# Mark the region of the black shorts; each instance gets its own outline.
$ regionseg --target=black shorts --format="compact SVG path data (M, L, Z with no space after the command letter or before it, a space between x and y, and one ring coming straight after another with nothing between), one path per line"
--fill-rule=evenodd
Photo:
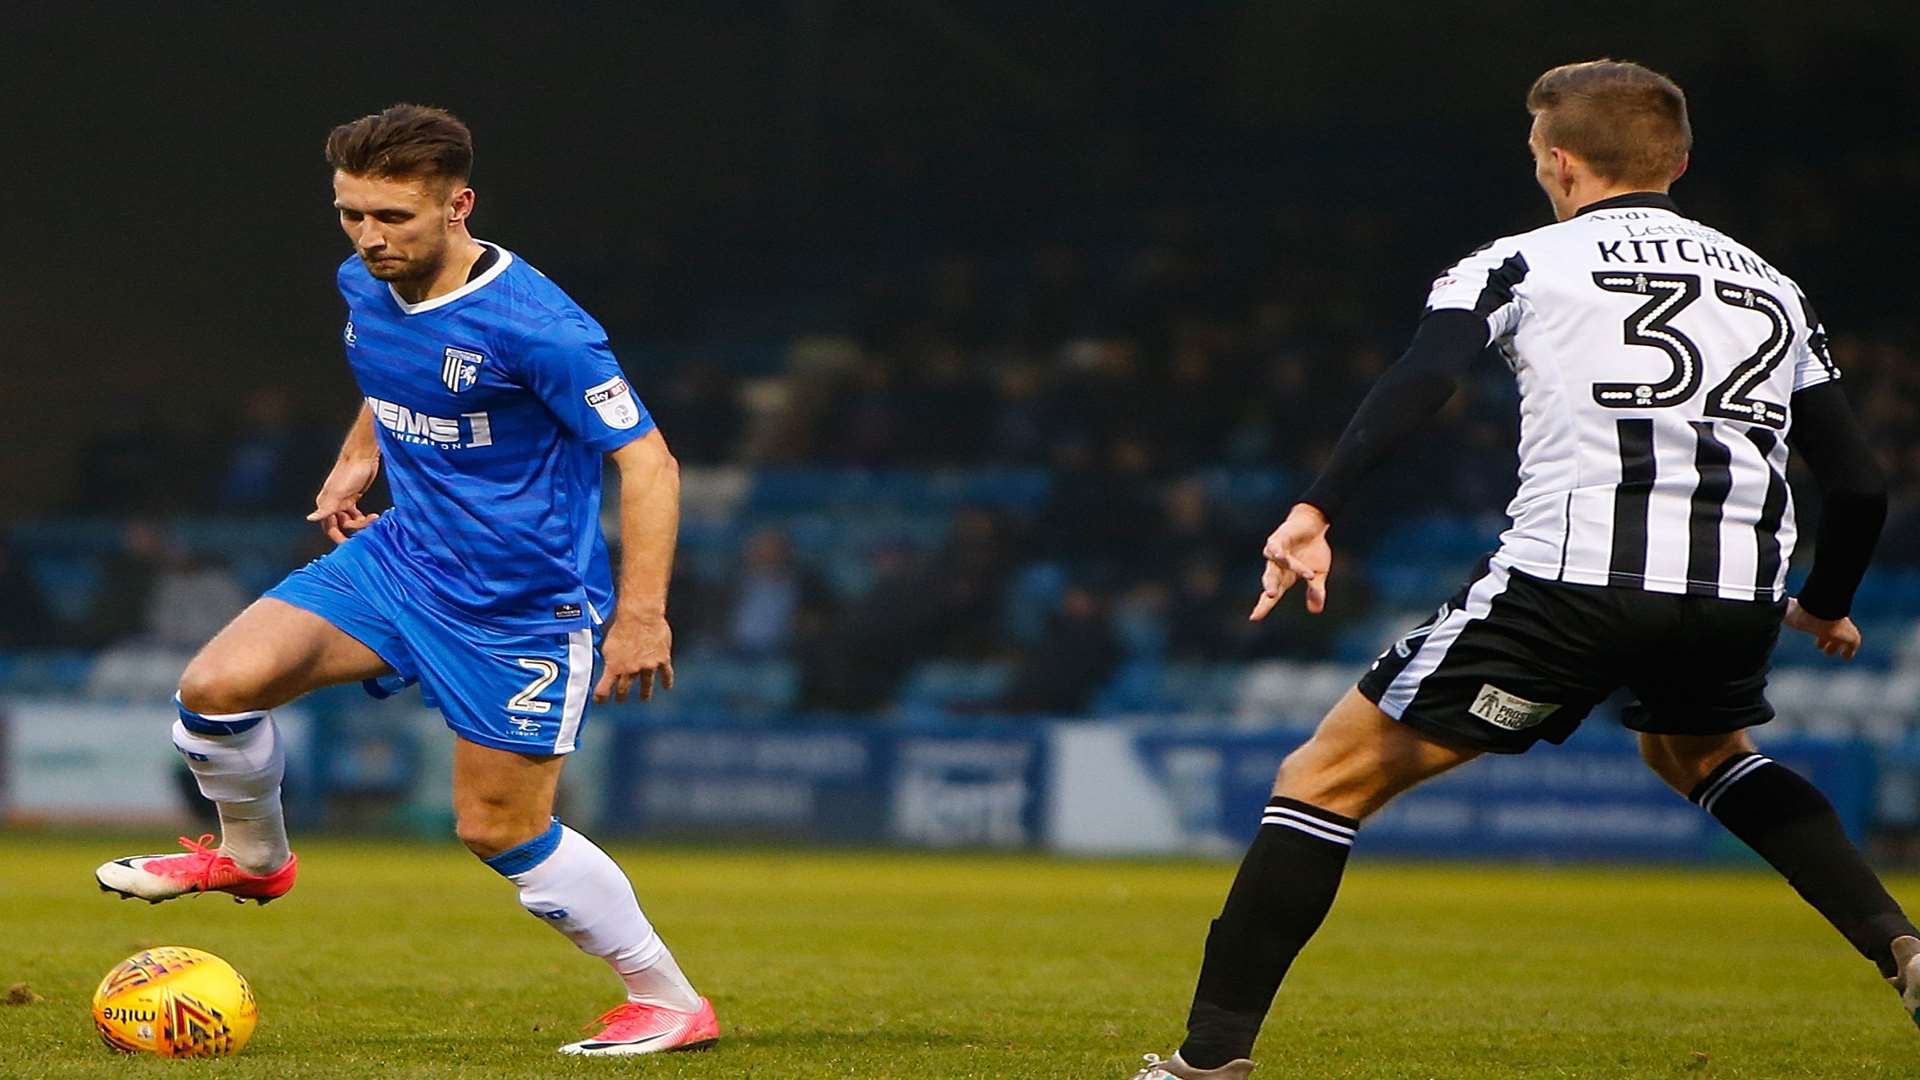
M1496 564L1485 559L1473 579L1430 620L1393 644L1358 683L1360 692L1390 716L1443 743L1492 752L1522 753L1542 738L1560 744L1601 699L1624 686L1638 699L1623 712L1622 722L1632 730L1658 734L1713 735L1765 723L1775 714L1763 695L1772 655L1786 605L1546 581Z

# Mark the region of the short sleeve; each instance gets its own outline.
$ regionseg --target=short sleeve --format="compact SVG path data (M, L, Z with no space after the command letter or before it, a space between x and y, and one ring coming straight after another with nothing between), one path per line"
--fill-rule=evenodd
M1794 350L1793 392L1839 379L1841 374L1831 357L1826 332L1818 314L1796 284L1795 290L1801 304L1807 331L1805 340L1797 344Z
M1507 239L1484 245L1451 267L1432 283L1426 306L1426 311L1455 310L1469 311L1487 322L1490 340L1497 340L1517 331L1525 306L1517 293L1528 272L1527 261L1517 242Z
M589 448L602 452L610 452L652 431L657 425L626 379L603 331L571 316L563 316L532 334L521 349L518 364L521 382L540 399L568 432Z

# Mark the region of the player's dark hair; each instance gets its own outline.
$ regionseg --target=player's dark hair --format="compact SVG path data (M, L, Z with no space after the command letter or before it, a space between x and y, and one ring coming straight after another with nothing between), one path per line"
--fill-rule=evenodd
M1542 74L1529 89L1525 105L1540 121L1545 142L1579 155L1604 180L1664 187L1679 172L1691 149L1692 137L1684 93L1672 79L1636 63L1603 59L1559 66Z
M435 107L403 103L332 128L326 142L326 159L336 170L353 175L386 178L436 178L463 184L471 174L473 147L471 133L464 123L446 110Z

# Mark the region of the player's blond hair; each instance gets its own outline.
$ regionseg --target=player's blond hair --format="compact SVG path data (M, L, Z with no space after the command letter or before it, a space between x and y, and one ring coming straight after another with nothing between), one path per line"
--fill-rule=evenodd
M1603 59L1559 66L1542 74L1529 89L1525 105L1539 120L1546 146L1559 147L1580 156L1602 179L1622 183L1663 187L1679 174L1691 150L1692 137L1684 93L1672 79L1636 63Z
M326 160L337 170L351 175L395 179L432 178L464 184L470 176L473 159L472 134L463 122L446 110L435 107L403 103L334 127L326 140Z

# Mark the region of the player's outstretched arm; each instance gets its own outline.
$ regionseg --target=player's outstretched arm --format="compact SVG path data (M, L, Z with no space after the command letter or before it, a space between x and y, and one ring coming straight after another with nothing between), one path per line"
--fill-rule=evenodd
M1822 653L1851 660L1861 645L1862 635L1849 616L1852 602L1869 564L1887 514L1887 487L1884 473L1852 412L1841 383L1830 380L1792 394L1789 442L1808 464L1822 493L1822 512L1816 536L1814 562L1797 598L1791 599L1783 622L1789 627L1813 635Z
M1386 459L1452 397L1473 360L1487 346L1491 332L1485 317L1468 310L1446 309L1427 313L1401 359L1376 382L1341 436L1324 470L1265 544L1261 594L1249 618L1255 622L1264 618L1298 579L1307 581L1306 610L1316 614L1324 611L1331 554L1325 535L1331 520L1347 502L1361 478Z
M672 687L671 632L666 616L666 601L678 531L680 482L678 465L657 428L610 453L620 477L622 549L614 617L602 644L604 671L594 690L594 701L605 702L609 696L624 703L631 685L637 678L641 700L651 699L656 680L663 689Z
M357 501L371 486L379 473L380 455L370 407L363 403L360 413L344 441L337 460L316 497L316 508L305 520L320 523L326 533L336 544L344 542L350 534L364 528L378 518L380 514L362 512Z

